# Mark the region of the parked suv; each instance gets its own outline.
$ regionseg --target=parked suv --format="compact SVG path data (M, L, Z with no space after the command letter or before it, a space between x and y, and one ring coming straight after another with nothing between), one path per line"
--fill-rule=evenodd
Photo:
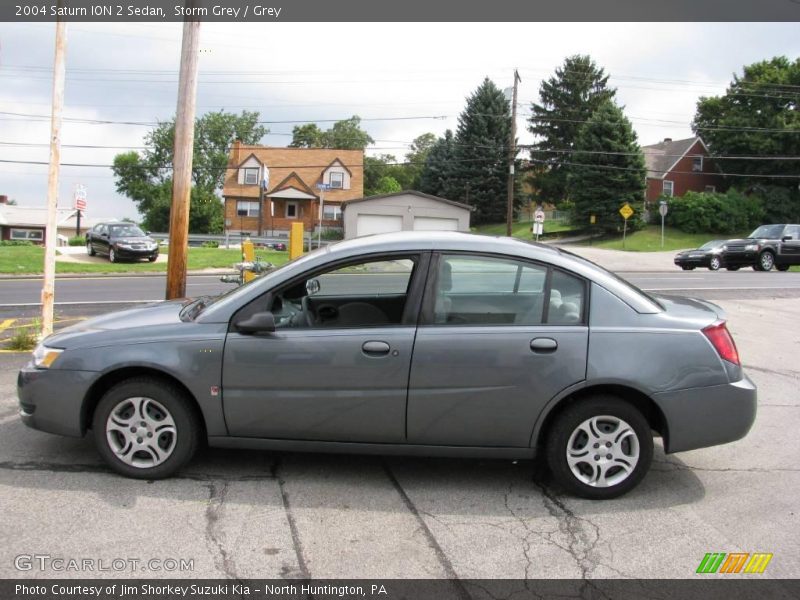
M774 266L780 271L787 271L791 265L800 265L800 224L772 224L760 226L745 239L728 240L723 247L722 260L728 270L735 270L743 266L752 266L755 271L770 271Z
M134 224L122 222L113 222L111 223L100 223L86 233L86 239L87 253L91 256L98 254L107 254L111 263L124 259L134 259L147 258L151 263L157 259L159 252L158 243Z

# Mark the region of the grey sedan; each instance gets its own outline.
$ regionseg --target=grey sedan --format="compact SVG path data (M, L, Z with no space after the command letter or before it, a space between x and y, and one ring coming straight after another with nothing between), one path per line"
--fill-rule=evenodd
M643 480L652 459L654 434L661 436L667 453L736 441L748 433L756 414L756 388L744 373L720 308L702 300L649 295L592 263L562 250L521 241L464 234L419 232L380 235L342 242L308 254L220 297L158 303L91 319L46 338L17 378L21 419L35 429L77 437L91 430L100 454L114 470L126 476L150 479L167 477L185 465L203 440L211 446L250 449L488 457L520 460L542 452L556 480L571 493L591 498L612 498L627 492Z

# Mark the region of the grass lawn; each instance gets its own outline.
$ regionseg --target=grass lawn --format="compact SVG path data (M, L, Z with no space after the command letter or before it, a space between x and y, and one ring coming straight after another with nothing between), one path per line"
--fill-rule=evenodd
M528 240L532 238L531 229L531 221L519 221L512 224L512 237ZM471 229L474 232L480 234L506 236L506 223L500 223L501 224L482 225ZM575 230L575 227L566 222L556 221L545 221L543 230L544 234L567 232Z
M38 274L43 272L44 249L39 246L1 246L0 251L0 274ZM125 273L166 272L166 263L133 262L111 263L106 258L101 258L99 263L76 263L56 262L56 273ZM188 261L188 270L199 270L209 268L231 268L234 263L242 261L239 249L207 248L189 248ZM288 252L256 251L257 257L279 266L288 261Z
M690 248L696 248L709 241L716 239L732 239L748 235L750 231L730 235L701 233L695 234L686 233L666 226L664 232L664 247L661 246L661 228L657 225L650 225L643 229L627 235L624 249L628 251L641 252L662 251L671 251ZM622 236L592 241L591 246L601 248L619 250L623 250ZM589 242L585 242L581 245L589 245Z

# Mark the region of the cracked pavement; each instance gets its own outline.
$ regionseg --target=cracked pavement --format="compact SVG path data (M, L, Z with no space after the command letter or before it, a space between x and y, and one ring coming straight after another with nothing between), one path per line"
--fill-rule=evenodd
M595 502L570 497L554 486L538 462L434 459L205 450L177 478L154 482L127 480L112 474L100 461L91 439L62 438L26 429L16 418L15 376L26 356L0 355L0 496L4 510L0 533L0 577L116 577L333 578L337 577L482 579L579 578L595 591L592 579L692 577L705 552L771 552L775 555L763 577L790 578L800 574L800 465L799 332L800 309L795 299L721 299L748 374L759 385L759 412L755 426L744 441L665 457L658 441L651 471L637 490L618 500ZM188 572L147 571L93 572L16 571L13 558L19 554L42 554L66 558L193 559L194 569ZM476 582L453 581L451 598L490 597Z

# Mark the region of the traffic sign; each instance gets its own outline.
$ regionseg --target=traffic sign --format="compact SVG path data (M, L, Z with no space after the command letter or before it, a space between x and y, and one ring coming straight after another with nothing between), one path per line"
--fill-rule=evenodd
M73 204L73 208L76 210L82 211L86 210L86 205L87 191L86 187L80 184L77 184L74 189Z
M626 220L630 218L634 213L634 211L630 206L628 203L625 203L619 211L622 217Z
M545 215L544 211L539 209L535 211L534 216L534 221L537 223L543 223L545 219Z
M324 191L330 190L331 188L330 184L320 183L316 185L317 189Z
M662 217L666 216L668 212L668 205L667 203L662 201L659 206L659 212Z

